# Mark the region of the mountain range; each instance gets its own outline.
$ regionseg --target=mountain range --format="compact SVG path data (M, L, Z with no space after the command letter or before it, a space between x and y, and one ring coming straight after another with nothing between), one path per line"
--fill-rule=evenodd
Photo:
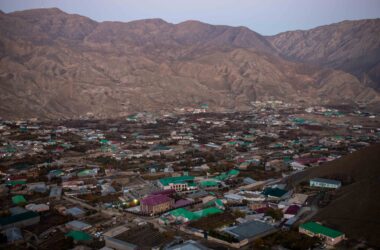
M249 110L253 101L261 100L277 100L313 104L350 105L364 104L370 107L380 107L380 19L347 21L304 31L291 31L272 36L265 37L245 27L234 27L208 24L197 21L187 21L174 25L159 19L151 19L128 22L97 22L82 16L65 13L58 9L34 9L6 14L0 11L0 116L4 118L75 118L89 114L98 117L118 117L140 111L162 112L184 107L196 107L207 102L211 111Z

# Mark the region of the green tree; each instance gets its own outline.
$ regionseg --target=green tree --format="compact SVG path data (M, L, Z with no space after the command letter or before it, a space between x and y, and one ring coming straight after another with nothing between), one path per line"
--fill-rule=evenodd
M265 213L266 216L269 216L273 218L274 220L278 221L283 218L283 212L279 209L269 208Z

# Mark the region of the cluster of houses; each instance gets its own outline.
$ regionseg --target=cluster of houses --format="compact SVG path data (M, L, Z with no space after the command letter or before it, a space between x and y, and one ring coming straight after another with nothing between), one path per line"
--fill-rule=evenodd
M312 210L308 194L302 193L295 193L290 189L286 189L284 184L274 184L280 180L273 180L251 184L232 189L222 195L207 191L202 186L203 179L185 175L161 179L157 181L162 191L154 192L140 200L140 209L132 208L134 212L138 211L146 216L158 217L161 225L185 225L214 214L223 214L227 209L236 209L245 213L245 217L238 220L234 226L219 229L224 233L235 239L242 246L258 238L275 232L282 228L289 229L300 221L304 215L308 214ZM345 238L344 234L314 222L309 222L299 225L299 232L314 237L319 237L324 240L327 245L335 245ZM309 181L309 187L313 190L332 190L340 188L342 184L337 180L316 178ZM231 171L225 174L229 177L225 180L237 178L239 171ZM280 211L279 217L273 216L270 211ZM256 190L250 191L245 188ZM176 198L179 194L181 198Z
M281 228L297 228L300 233L323 238L330 245L335 245L345 238L345 234L315 222L301 220L308 214L313 213L316 190L323 190L328 193L342 186L342 180L325 176L308 180L308 188L300 190L286 184L286 178L301 171L335 159L380 140L380 129L367 124L350 123L345 118L358 115L320 107L307 108L291 105L279 101L253 102L251 112L231 113L207 113L208 105L202 104L196 109L180 109L177 114L158 116L147 113L136 113L123 120L107 121L94 121L87 119L76 121L63 121L60 125L31 121L0 121L0 196L2 200L0 215L0 230L5 235L10 235L8 243L23 242L25 231L36 230L35 234L41 237L53 237L50 232L60 227L66 238L75 238L77 242L100 239L103 232L115 225L108 225L109 216L119 219L126 215L147 220L155 220L160 226L169 230L179 226L186 234L203 235L203 231L189 227L192 222L237 211L243 212L245 216L237 219L231 224L214 230L207 238L220 243L226 238L233 239L233 246L248 244L255 239L277 232ZM51 218L57 218L57 222L51 219L51 227L41 234L39 227ZM92 223L94 213L104 216L104 223ZM94 224L107 225L101 231ZM320 132L329 129L329 134Z

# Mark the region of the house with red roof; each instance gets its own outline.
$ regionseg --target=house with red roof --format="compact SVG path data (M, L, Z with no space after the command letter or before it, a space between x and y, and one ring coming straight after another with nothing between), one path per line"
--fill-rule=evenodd
M140 206L141 212L149 214L156 214L164 212L174 207L174 200L171 198L165 195L161 194L156 194L158 195L151 195L142 199L140 202Z
M301 207L297 205L292 205L290 206L286 209L284 213L284 217L285 219L289 219L295 216L299 211Z

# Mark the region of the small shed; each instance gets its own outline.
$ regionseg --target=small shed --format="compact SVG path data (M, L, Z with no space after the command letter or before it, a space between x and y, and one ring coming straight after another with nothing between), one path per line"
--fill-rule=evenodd
M80 208L76 207L71 207L73 208L70 208L66 210L66 214L69 214L75 217L81 217L85 215L85 211Z
M75 230L77 231L86 230L92 227L91 225L81 221L76 220L72 220L74 221L71 221L65 224L65 226L69 229Z

